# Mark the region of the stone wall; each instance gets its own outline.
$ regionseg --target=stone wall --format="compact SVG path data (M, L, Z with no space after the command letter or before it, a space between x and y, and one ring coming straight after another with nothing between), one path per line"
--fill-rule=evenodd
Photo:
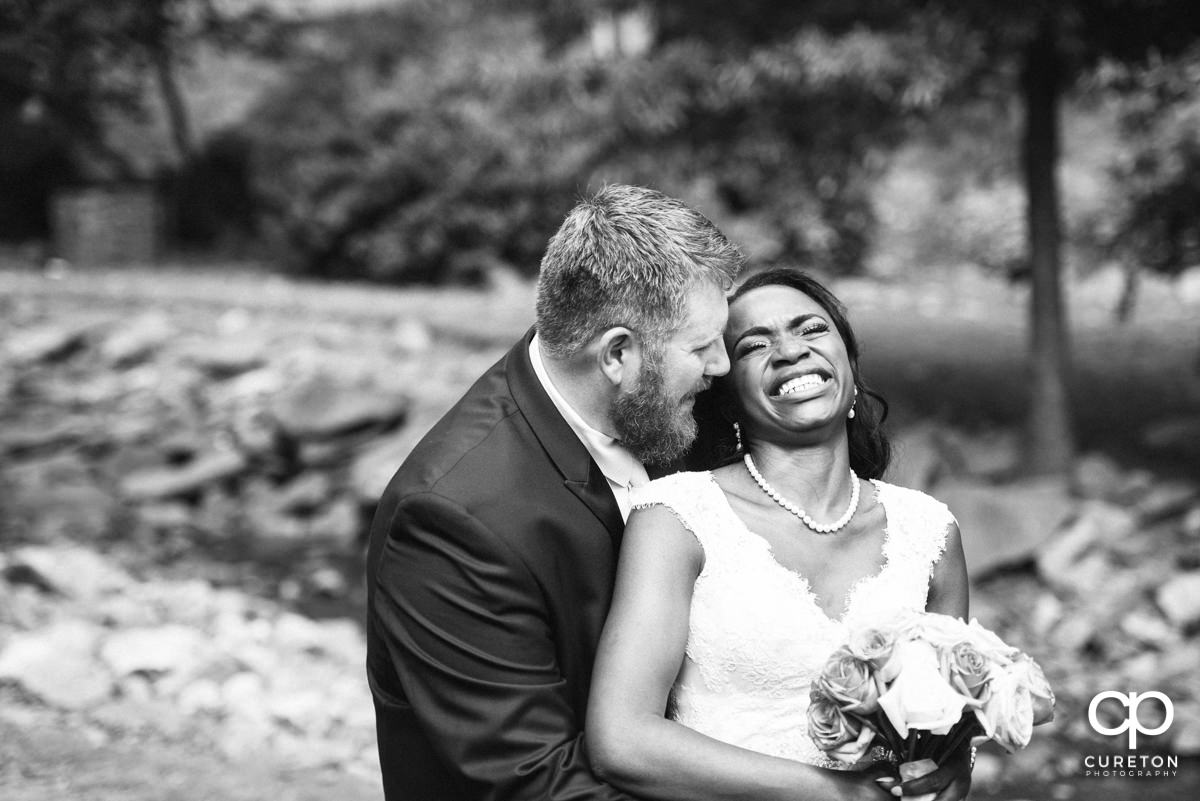
M152 186L120 185L82 188L59 192L52 201L53 250L55 256L77 266L151 264L159 253L162 231L162 215L161 206Z

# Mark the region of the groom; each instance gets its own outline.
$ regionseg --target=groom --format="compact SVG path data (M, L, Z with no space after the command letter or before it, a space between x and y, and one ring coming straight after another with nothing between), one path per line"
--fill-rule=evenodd
M727 315L724 296L744 261L739 251L701 214L651 189L611 185L574 207L548 245L539 275L536 326L478 381L415 448L384 492L372 526L368 559L368 676L374 699L385 796L391 801L498 801L510 799L616 799L628 797L592 776L582 733L595 651L610 601L630 488L647 480L645 465L667 464L681 456L695 436L692 399L729 366L721 338ZM941 770L923 788L936 789L949 781Z

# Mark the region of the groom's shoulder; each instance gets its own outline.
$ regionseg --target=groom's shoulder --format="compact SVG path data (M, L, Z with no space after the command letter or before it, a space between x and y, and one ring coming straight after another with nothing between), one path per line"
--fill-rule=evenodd
M520 450L519 444L522 438L517 430L525 422L508 385L506 359L501 359L480 377L467 391L420 439L398 469L388 490L402 495L434 490L448 479L460 474L494 470L497 464L516 458ZM495 484L501 477L494 474L487 485Z

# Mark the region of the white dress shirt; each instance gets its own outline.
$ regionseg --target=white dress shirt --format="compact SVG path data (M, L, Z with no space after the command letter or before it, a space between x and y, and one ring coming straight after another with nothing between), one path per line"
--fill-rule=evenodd
M539 341L536 333L529 346L529 355L535 374L555 406L585 447L608 481L620 509L623 519L627 521L631 510L631 489L649 482L649 478L643 465L620 441L590 426L558 391L546 370L540 351Z

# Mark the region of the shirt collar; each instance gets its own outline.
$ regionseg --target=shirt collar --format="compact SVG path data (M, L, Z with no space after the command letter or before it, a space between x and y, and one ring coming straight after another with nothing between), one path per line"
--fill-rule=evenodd
M534 334L529 346L529 356L536 376L557 409L585 447L602 472L609 481L624 487L639 486L649 481L646 470L640 461L618 440L590 426L558 391L548 373L541 355L538 336Z

